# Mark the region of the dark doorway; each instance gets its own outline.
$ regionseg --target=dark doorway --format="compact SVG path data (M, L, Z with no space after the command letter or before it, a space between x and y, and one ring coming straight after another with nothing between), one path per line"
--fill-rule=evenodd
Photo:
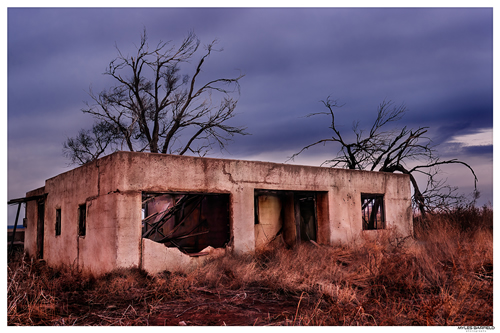
M40 200L37 204L37 210L38 214L37 221L37 258L39 259L43 259L43 255L44 233L44 210L45 204L44 200Z
M298 238L301 242L308 241L316 241L317 220L316 207L316 197L315 192L311 194L296 194L295 197L296 207L298 207L298 216L299 220L298 231L299 236Z
M316 242L317 238L318 222L318 211L317 200L319 192L289 191L255 190L255 224L256 246L271 242L281 235L285 244L290 247L303 242ZM325 195L320 197L324 199Z

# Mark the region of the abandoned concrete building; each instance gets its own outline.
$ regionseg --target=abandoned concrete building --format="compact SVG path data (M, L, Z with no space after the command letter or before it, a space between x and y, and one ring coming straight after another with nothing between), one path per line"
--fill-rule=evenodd
M25 234L25 250L29 255L43 259L51 266L72 265L94 274L103 274L117 268L138 267L150 273L188 269L200 263L207 254L228 251L238 253L251 252L271 242L279 242L284 246L291 247L301 242L330 245L352 241L364 233L378 233L380 229L393 229L403 235L412 234L412 219L410 182L408 175L272 163L131 152L117 152L46 180L44 187L28 192L22 201L26 203Z

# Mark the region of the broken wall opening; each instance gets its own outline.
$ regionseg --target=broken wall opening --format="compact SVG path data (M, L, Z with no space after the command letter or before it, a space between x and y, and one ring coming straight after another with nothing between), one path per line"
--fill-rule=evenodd
M207 247L222 248L226 246L230 238L230 215L229 210L230 198L229 194L197 193L149 193L143 192L142 199L143 218L142 223L142 237L161 243L168 247L175 247L185 253L190 254L198 253Z
M361 195L363 230L370 230L385 229L385 219L384 198L383 194L370 194L362 193Z
M327 192L287 191L263 190L255 190L254 200L255 220L255 234L256 248L263 246L281 238L287 247L291 247L303 242L316 242L320 238L324 244L327 235L318 236L318 230L324 231L325 228L319 228L329 222L325 218L327 206Z

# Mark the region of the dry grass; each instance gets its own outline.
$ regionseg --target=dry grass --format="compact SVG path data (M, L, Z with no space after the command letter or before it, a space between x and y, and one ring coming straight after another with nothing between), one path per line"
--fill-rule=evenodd
M389 231L378 238L342 247L318 247L308 243L289 251L275 246L251 255L228 255L214 259L189 274L165 273L152 277L139 270L119 270L98 279L83 275L73 269L53 270L38 262L25 258L10 263L8 273L8 325L176 325L180 324L217 325L493 325L493 234L488 222L473 228L464 228L454 220L454 216L447 214L432 217L430 228L418 230L418 239L409 238L401 239ZM479 210L477 214L491 214L491 210Z

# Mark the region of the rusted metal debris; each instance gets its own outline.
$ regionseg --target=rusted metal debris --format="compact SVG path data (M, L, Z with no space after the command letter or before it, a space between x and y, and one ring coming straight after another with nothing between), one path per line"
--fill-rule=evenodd
M228 214L229 204L229 196L222 194L164 194L144 194L143 199L143 208L146 216L143 220L143 238L147 238L170 247L178 247L182 252L191 254L199 252L208 246L217 247L223 247L229 240L229 218Z
M174 235L177 229L184 223L186 218L193 212L199 202L203 199L203 195L183 195L174 206L170 207L159 213L157 212L142 220L146 230L143 234L143 238L155 238L156 235L161 237L154 240L160 243L165 243L169 241L177 239L180 237L190 236L191 232L181 235ZM180 222L178 221L173 229L169 230L168 234L164 234L163 228L167 222L177 214L181 214ZM189 210L185 211L187 206L191 206ZM196 224L195 229L199 226Z

